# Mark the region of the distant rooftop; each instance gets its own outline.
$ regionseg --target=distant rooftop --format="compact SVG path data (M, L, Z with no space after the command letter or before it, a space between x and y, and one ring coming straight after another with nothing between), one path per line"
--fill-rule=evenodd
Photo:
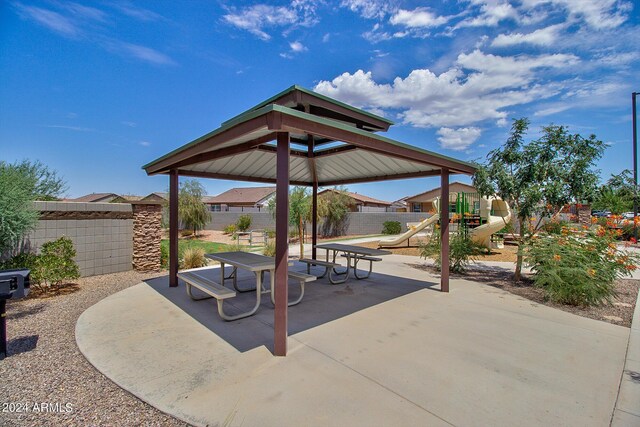
M268 197L276 191L276 186L269 186L267 187L255 187L233 188L216 196L207 196L204 200L205 203L214 204L255 204Z

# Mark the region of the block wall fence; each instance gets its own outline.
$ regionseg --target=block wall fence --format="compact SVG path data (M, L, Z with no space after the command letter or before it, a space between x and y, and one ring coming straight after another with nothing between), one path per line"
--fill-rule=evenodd
M384 221L396 221L400 222L403 232L407 231L406 222L418 222L430 216L430 214L426 213L388 212L352 212L348 214L347 222L348 224L346 233L349 235L357 235L380 234L382 230ZM251 229L260 229L275 230L275 220L271 214L266 212L254 213L224 212L211 212L211 219L208 223L205 228L211 230L221 230L229 224L235 224L238 218L242 215L248 215L252 217ZM307 232L311 232L311 227L307 226ZM321 227L320 221L318 226Z
M75 260L78 264L82 276L89 276L127 271L133 268L140 271L156 271L160 269L161 205L143 205L123 203L37 202L33 202L41 217L34 231L24 239L22 246L38 253L43 243L65 236L71 239L77 254Z

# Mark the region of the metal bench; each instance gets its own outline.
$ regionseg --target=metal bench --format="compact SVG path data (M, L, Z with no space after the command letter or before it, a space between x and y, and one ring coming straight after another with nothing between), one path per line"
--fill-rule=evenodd
M291 280L296 280L300 288L300 294L298 298L294 301L288 302L288 306L292 306L300 303L303 298L304 294L304 287L305 283L317 280L316 276L299 272L292 271L288 271L288 278ZM275 293L271 292L271 301L273 305L275 305L274 294Z
M353 264L351 266L353 269L354 276L358 279L365 279L369 277L372 271L373 262L378 262L382 261L382 258L367 256L356 255L354 256L350 256L343 254L342 257L348 258L348 260L353 260ZM362 260L369 261L369 270L366 276L359 276L357 268L358 262Z
M311 265L316 266L321 266L325 268L325 270L323 274L319 276L315 276L320 279L326 276L328 272L336 267L340 266L340 264L333 262L320 260L316 259L303 258L298 260L303 263L307 264L307 274L310 274ZM330 280L331 282L331 277Z
M230 321L239 319L253 315L257 310L260 304L260 292L257 293L257 299L255 307L251 311L234 315L229 315L224 312L223 304L225 299L236 297L236 292L225 287L209 279L199 275L195 272L178 272L178 277L184 281L186 285L186 291L190 298L194 300L201 300L213 298L217 299L218 312L223 320ZM198 297L193 296L192 287L195 287L209 296Z

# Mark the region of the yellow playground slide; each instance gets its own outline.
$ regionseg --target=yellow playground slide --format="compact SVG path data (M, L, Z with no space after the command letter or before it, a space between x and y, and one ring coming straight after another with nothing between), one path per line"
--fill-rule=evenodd
M486 223L480 226L475 228L470 231L470 236L472 240L488 248L492 248L491 241L491 236L503 228L510 221L512 213L507 202L501 199L490 197L492 198L482 198L480 201L480 216L486 219Z
M409 227L408 231L394 238L379 241L379 247L393 247L398 246L402 244L410 238L421 231L427 227L431 225L436 224L439 219L439 214L437 213L422 221L415 226ZM434 201L434 208L437 212L438 210L439 199L434 200Z

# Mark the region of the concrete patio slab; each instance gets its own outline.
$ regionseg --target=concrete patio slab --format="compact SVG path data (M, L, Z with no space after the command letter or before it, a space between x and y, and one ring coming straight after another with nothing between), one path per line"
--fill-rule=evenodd
M462 425L495 426L532 425L601 426L610 424L623 369L629 329L552 309L488 286L462 280L452 280L451 294L437 292L437 278L407 265L418 261L415 257L387 255L369 279L331 287L326 279L310 283L302 303L289 309L289 354L285 359L272 356L273 309L267 297L256 316L234 322L223 322L217 315L214 300L194 302L187 297L183 286L170 289L166 278L155 279L113 295L87 310L77 322L76 335L80 350L95 367L119 385L159 409L195 425L293 426L306 425L366 426L377 425ZM252 305L254 293L248 293L231 300L237 309ZM241 285L253 281L248 274L240 276Z

